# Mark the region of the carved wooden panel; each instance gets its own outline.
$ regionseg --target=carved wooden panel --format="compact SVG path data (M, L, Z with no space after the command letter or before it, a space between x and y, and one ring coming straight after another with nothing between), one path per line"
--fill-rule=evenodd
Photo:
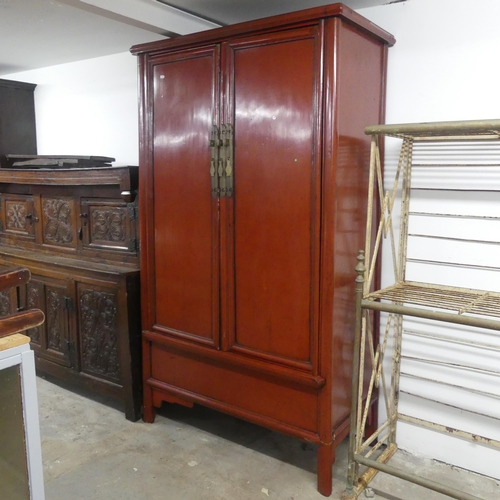
M82 220L83 238L84 246L129 251L129 250L136 251L133 241L135 238L135 228L133 227L135 215L134 206L130 207L124 202L117 200L102 200L84 199L82 202Z
M111 379L120 382L120 368L117 341L117 306L115 294L104 291L82 287L79 291L78 305L79 311L80 354L82 371Z
M30 196L4 194L1 200L1 227L3 232L15 235L26 236L33 238L35 233L34 226L36 219L36 215L34 209L33 198Z
M0 317L2 317L6 316L11 313L11 308L10 291L8 290L2 290L4 291L0 291Z
M91 235L93 240L99 240L111 243L121 243L125 242L125 232L124 223L126 215L126 210L118 208L114 210L97 209L92 211L92 215L91 219L92 223L92 230Z
M77 248L76 218L75 201L71 198L55 198L42 196L41 202L42 220L42 241L45 244Z
M18 289L15 287L0 291L0 318L5 316L16 313L18 310ZM0 272L6 271L10 267L14 267L11 265L7 266L0 266Z
M26 286L26 309L31 309L36 308L43 309L43 283L32 279ZM45 326L43 324L37 327L29 329L26 333L30 336L31 342L39 346L41 345L41 340Z
M26 232L27 222L26 217L28 214L26 208L26 204L7 201L6 204L6 230L10 230L21 231Z
M35 308L41 309L45 315L45 322L41 325L26 332L31 337L31 346L38 356L42 357L64 366L71 366L69 347L70 333L69 329L67 300L69 292L67 281L50 277L33 274L31 279L25 288L22 304L26 309Z
M59 290L55 288L46 287L46 315L47 337L47 342L48 348L57 351L62 352L62 337L63 333L62 329L64 325L62 324L63 306L62 302L63 298Z

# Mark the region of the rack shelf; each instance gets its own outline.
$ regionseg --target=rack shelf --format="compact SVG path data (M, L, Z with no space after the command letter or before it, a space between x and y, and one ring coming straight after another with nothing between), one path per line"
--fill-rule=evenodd
M404 376L478 394L484 397L500 398L500 394L480 388L474 388L401 371L401 362L411 362L423 366L435 366L484 374L488 376L500 376L500 371L454 359L451 354L438 356L431 350L425 356L405 354L403 349L409 337L485 349L494 357L500 354L499 335L490 343L475 338L478 328L500 332L500 292L493 290L485 290L470 283L485 285L478 273L494 273L500 270L496 264L500 243L499 213L485 213L476 208L465 214L467 205L458 195L455 213L426 205L430 193L434 193L433 201L443 205L453 192L486 193L499 192L494 181L477 187L477 175L473 174L474 185L469 190L460 183L460 177L479 168L488 170L488 175L500 175L500 120L369 126L364 132L372 136L368 206L365 249L358 255L356 286L356 330L353 374L348 481L342 500L355 500L380 470L460 500L479 500L474 496L388 465L389 460L398 448L396 434L398 421L402 421L500 449L500 441L491 436L481 436L442 422L435 422L402 412L399 408L401 394L407 394L440 404L439 400L400 389L400 376ZM414 332L402 327L408 316L473 327L460 337L441 336L434 333ZM393 180L391 189L385 190L379 143L379 137L394 137L402 140L398 164L391 172ZM389 239L395 281L381 289L375 289L374 279L380 260L383 239ZM385 404L386 419L372 435L365 436L369 405L379 391ZM464 412L475 413L498 422L498 416L447 403L448 407ZM372 326L381 320L386 322L378 340L374 341ZM447 274L438 272L446 266L452 266L457 271L450 274L452 283L440 283ZM372 371L368 384L363 376L368 365ZM416 193L418 207L411 207L411 201ZM476 198L479 206L484 196L479 194ZM359 473L362 465L368 467L364 474ZM433 217L431 225L428 218L423 221L421 217Z

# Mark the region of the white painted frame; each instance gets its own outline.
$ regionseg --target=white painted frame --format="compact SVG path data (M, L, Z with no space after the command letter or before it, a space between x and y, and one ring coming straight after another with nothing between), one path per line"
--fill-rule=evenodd
M36 377L34 361L34 355L30 348L28 343L20 346L14 347L0 352L0 370L19 365L20 369L21 392L24 423L24 429L26 448L28 477L30 496L30 500L45 500L40 432L39 426L38 403L36 385Z

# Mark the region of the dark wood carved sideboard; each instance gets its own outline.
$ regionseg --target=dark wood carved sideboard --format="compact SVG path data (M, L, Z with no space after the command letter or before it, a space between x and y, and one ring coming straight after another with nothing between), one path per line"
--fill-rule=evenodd
M45 312L45 324L28 331L36 358L37 371L59 379L71 388L99 393L122 401L127 419L135 421L140 417L142 404L139 282L137 224L137 199L138 167L48 169L0 168L0 267L24 266L31 271L32 279L27 285L0 294L0 314L37 307Z

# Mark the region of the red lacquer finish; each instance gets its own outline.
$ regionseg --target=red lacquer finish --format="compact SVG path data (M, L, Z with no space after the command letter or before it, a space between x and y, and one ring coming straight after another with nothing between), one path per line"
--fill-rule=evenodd
M145 418L150 422L162 401L186 404L199 403L318 444L318 490L325 495L330 495L335 448L348 432L354 305L354 270L357 251L362 245L366 213L367 142L363 133L364 125L383 121L387 49L394 41L391 36L340 4L337 4L132 48L141 70L141 229ZM224 161L219 164L234 177L232 197L212 196L209 141L213 127L222 130L228 125L234 129L233 156L228 162L226 142L217 143Z
M154 232L156 304L156 324L172 334L191 336L197 340L210 339L211 344L218 345L218 248L217 241L218 207L217 200L210 197L210 152L208 145L210 127L216 119L217 107L216 98L218 66L218 47L211 47L204 50L190 50L165 57L158 61L153 70L153 122Z
M320 184L319 131L316 125L321 108L320 77L319 71L321 48L319 28L315 27L230 42L227 47L228 87L228 119L235 123L235 164L236 168L235 197L221 201L231 205L228 238L233 245L227 261L229 304L227 327L231 348L245 354L271 357L277 362L298 364L310 371L315 358L317 309L314 301L317 291L318 273L317 256L319 248L316 230L319 226L319 188Z

